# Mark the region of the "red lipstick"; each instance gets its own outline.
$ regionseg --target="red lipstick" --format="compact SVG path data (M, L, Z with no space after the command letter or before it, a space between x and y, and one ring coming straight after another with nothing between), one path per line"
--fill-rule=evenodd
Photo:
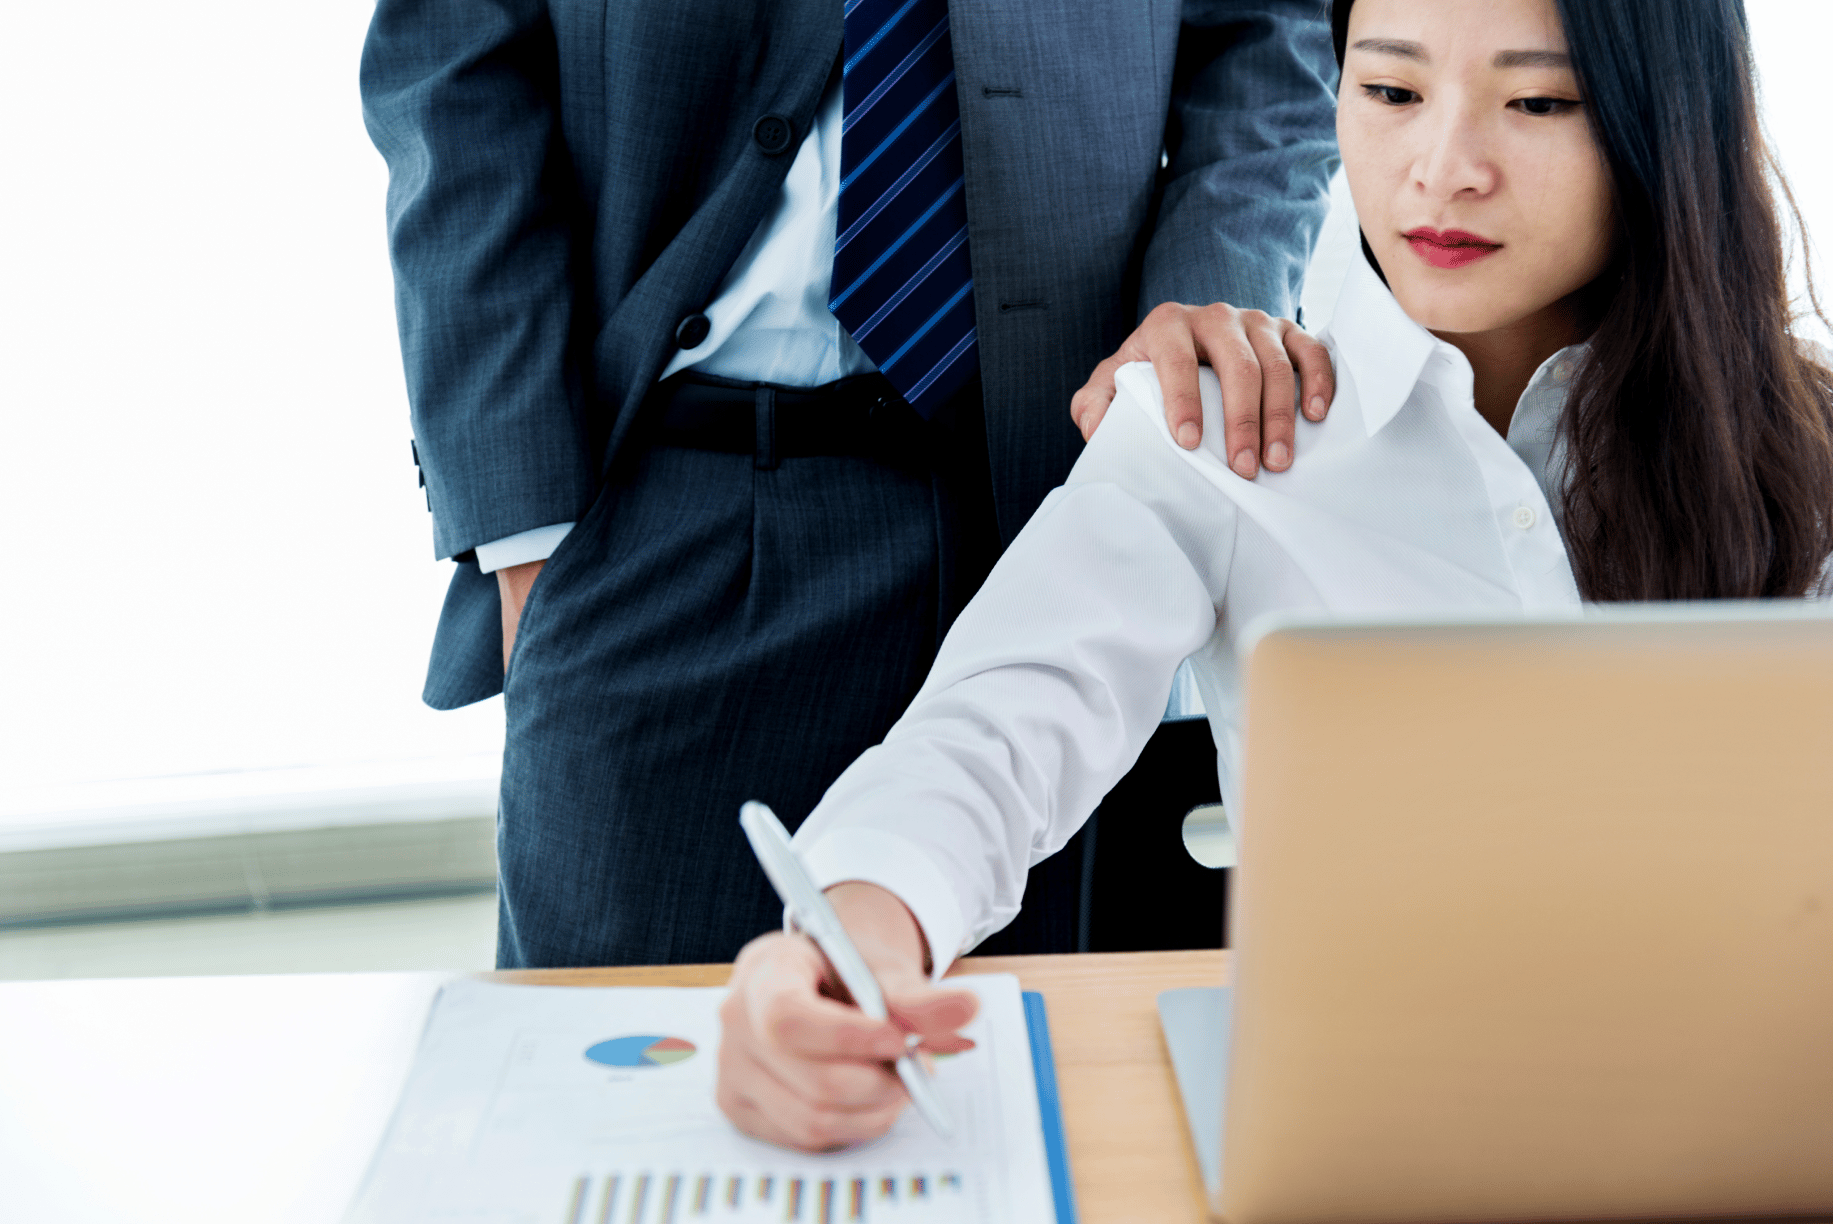
M1403 234L1417 255L1433 266L1445 269L1456 269L1475 262L1501 249L1502 245L1469 232L1456 229L1438 231L1429 227L1418 227Z

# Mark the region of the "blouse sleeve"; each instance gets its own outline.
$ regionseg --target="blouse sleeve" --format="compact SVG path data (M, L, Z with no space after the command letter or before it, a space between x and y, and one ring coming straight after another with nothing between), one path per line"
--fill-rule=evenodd
M922 690L882 744L867 751L839 778L795 836L797 847L821 888L849 879L876 883L900 896L924 928L938 975L959 955L1008 923L1018 911L1029 867L1061 848L1137 758L1160 720L1177 666L1214 633L1234 545L1234 507L1170 440L1149 366L1124 368L1115 402L1065 485L1050 494L949 632ZM1223 436L1213 377L1204 396L1215 413L1212 436Z

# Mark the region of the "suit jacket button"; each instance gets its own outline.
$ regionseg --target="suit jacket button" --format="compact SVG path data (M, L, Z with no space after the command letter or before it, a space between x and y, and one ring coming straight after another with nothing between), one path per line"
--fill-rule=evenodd
M754 127L754 138L764 153L773 156L786 151L791 143L792 131L790 123L784 118L773 115L767 115L757 121Z
M676 344L683 350L692 350L705 341L710 331L710 321L704 314L696 313L682 318L675 331Z

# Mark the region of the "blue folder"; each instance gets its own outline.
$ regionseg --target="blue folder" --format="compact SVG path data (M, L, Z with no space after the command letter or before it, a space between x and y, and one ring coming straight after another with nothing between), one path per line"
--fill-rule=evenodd
M1026 991L1022 996L1029 1037L1048 1168L1058 1224L1076 1224L1078 1218L1063 1132L1061 1108L1045 1003L1042 993Z

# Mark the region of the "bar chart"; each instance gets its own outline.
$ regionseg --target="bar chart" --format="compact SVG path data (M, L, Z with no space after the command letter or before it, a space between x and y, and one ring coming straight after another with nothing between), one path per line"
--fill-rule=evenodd
M780 1224L866 1224L881 1221L940 1222L971 1219L977 1215L965 1200L962 1174L953 1171L845 1176L823 1174L634 1172L616 1171L598 1175L580 1175L575 1181L560 1224L691 1224L695 1221L749 1222Z

